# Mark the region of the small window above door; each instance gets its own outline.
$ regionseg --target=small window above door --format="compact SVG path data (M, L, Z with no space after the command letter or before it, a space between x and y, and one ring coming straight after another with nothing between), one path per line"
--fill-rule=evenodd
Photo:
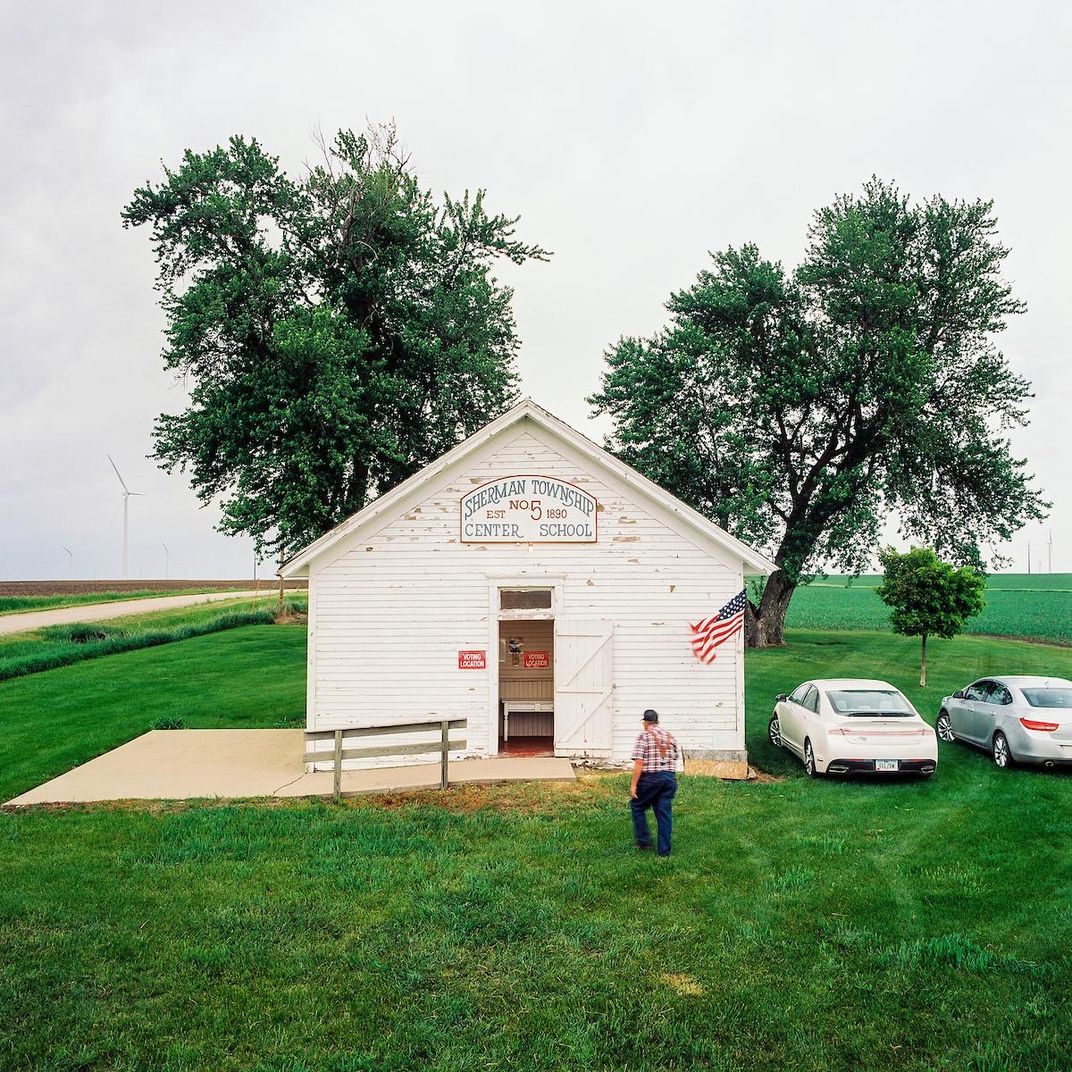
M552 606L552 589L500 589L500 610L550 610Z

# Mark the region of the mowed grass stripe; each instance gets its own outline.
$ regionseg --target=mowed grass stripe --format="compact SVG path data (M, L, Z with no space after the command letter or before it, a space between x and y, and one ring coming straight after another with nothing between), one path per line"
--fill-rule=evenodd
M970 675L1003 669L1072 671L1071 651L977 637L934 645L930 690L915 687L915 642L882 634L794 632L788 649L748 653L748 738L753 762L783 779L759 785L684 778L675 813L675 856L667 863L631 852L624 775L589 777L576 786L464 788L394 800L179 807L44 809L0 816L0 1062L10 1068L339 1070L344 1069L701 1069L1064 1070L1071 1022L1072 864L1067 853L1072 780L1061 775L996 771L981 753L943 744L938 775L927 783L809 782L797 763L765 742L772 696L811 676L864 673L894 680L933 718L938 697ZM38 675L0 686L0 749L8 750L7 728L34 720L26 702L61 712L74 733L82 696L86 716L122 738L153 716L180 717L190 725L270 725L304 707L304 630L278 626L239 630Z
M244 626L270 624L275 620L278 604L273 598L264 596L254 599L224 600L97 621L46 626L31 631L0 636L0 681L53 669L90 659L188 639L196 636ZM305 612L308 596L298 593L285 598L285 610L291 613Z

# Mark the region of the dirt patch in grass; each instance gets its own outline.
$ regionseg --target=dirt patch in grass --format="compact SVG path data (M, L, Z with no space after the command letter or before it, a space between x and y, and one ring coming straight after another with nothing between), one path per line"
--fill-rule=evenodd
M195 809L248 808L271 809L314 806L337 807L352 810L380 810L396 812L411 809L433 808L460 815L488 812L545 815L584 810L598 804L614 802L624 803L625 791L620 770L585 770L578 772L576 781L527 781L488 783L460 783L452 785L446 790L428 789L344 795L337 806L327 797L194 798L187 800L124 800L38 804L15 807L0 804L0 811L75 813L100 811L167 815ZM777 784L786 780L782 777L750 768L754 776L748 779L749 784ZM687 774L682 776L686 785L692 778Z
M0 811L8 815L53 814L61 815L94 813L98 812L163 815L184 812L198 806L202 802L191 800L171 801L132 799L109 801L67 802L38 803L26 805L16 805L2 804Z
M465 815L483 811L549 814L590 806L594 803L620 797L620 793L606 777L585 776L574 782L518 782L483 784L463 783L450 786L446 791L434 789L346 795L336 806L326 797L266 797L223 799L198 798L172 801L131 799L111 801L54 803L2 808L9 812L76 812L99 811L159 814L168 814L197 809L217 809L230 807L271 809L314 806L337 807L352 810L402 811L407 809L438 808L454 814Z
M307 625L308 619L308 614L288 606L282 612L275 615L275 623L279 625Z
M577 781L510 782L489 784L467 783L452 785L446 790L422 790L380 794L362 794L344 798L343 804L353 807L399 810L411 807L436 807L455 814L470 814L482 811L519 812L546 814L584 806L620 795L605 776L582 775Z
M706 992L705 987L688 974L680 973L663 973L660 977L661 981L677 993L688 996L701 996Z
M231 807L272 809L316 805L354 810L374 810L397 811L426 808L441 809L452 814L467 815L484 811L503 813L511 812L544 815L577 811L608 802L624 802L625 794L621 770L579 772L576 781L528 781L489 783L461 783L452 785L446 790L428 789L344 795L337 806L327 797L267 797L220 799L200 798L174 801L152 800L129 800L40 804L0 810L24 812L28 811L69 812L103 811L160 814L176 813L194 808L215 809ZM748 780L752 785L782 783L784 778L755 770L755 777ZM686 785L691 776L684 775Z
M749 779L756 784L775 784L784 782L786 780L784 776L776 775L763 771L753 766L750 768L754 773L756 777Z

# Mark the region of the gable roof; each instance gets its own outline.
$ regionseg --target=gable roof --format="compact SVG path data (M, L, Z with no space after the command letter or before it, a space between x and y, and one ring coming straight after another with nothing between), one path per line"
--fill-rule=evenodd
M636 493L642 502L655 507L661 520L693 542L710 546L741 561L746 572L769 574L777 568L774 563L578 432L529 399L525 399L440 457L320 537L284 563L279 572L283 577L308 576L309 565L345 538L406 510L429 484L491 442L529 422L541 431L581 456L587 462Z

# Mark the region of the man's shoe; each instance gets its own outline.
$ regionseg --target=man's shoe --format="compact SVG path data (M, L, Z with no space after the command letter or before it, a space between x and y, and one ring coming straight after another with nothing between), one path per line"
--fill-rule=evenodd
M637 843L636 847L638 851L646 852L654 850L654 845L650 843Z

